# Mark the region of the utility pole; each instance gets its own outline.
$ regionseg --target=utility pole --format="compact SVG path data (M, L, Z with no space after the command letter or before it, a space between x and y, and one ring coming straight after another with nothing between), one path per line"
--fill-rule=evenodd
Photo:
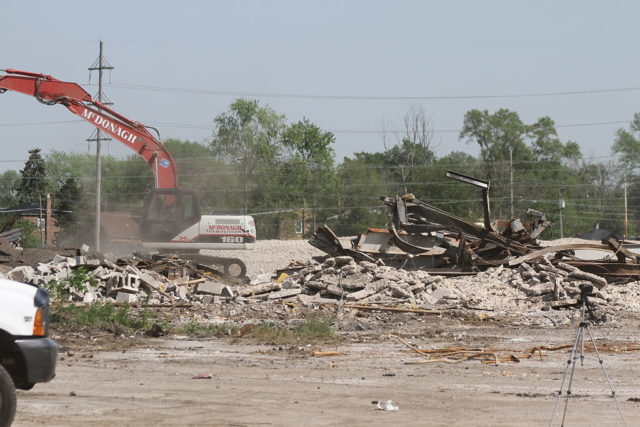
M101 142L112 140L108 137L103 137L100 129L96 129L91 137L87 141L96 141L96 203L95 236L95 250L100 252L101 244L100 240L101 218ZM105 99L102 89L103 75L103 70L110 70L115 69L106 60L103 55L103 42L99 41L99 58L87 69L91 72L98 71L98 91L95 97L102 105L111 105L112 103Z
M509 148L510 162L510 214L512 220L514 217L514 205L513 178L513 151L512 147Z
M624 181L624 234L623 241L626 241L628 234L628 215L627 194L627 175L625 170Z
M558 190L559 206L559 217L560 235L560 239L564 238L562 212L565 207L565 201L562 199L560 190Z

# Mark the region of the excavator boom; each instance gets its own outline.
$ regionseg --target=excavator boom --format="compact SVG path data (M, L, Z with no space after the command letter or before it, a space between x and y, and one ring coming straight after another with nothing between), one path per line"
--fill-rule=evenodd
M149 132L148 127L129 119L96 100L76 83L64 82L47 75L10 69L5 69L6 75L0 75L0 93L10 90L35 97L39 102L49 105L61 104L74 114L116 139L140 155L151 166L155 179L155 189L146 200L140 226L140 235L145 247L163 250L240 249L252 249L256 240L255 222L252 217L245 215L201 215L196 195L192 191L180 189L177 180L177 167L174 160L163 144ZM222 266L225 273L244 277L247 268L241 260L233 258L208 257L209 261Z
M10 69L5 69L6 75L0 75L0 93L9 90L33 96L40 102L49 105L62 104L70 111L99 129L105 132L139 154L151 166L155 179L155 187L160 189L169 188L178 188L177 175L177 166L171 155L160 141L151 134L145 126L129 119L97 101L81 87L75 83L60 81L48 75Z

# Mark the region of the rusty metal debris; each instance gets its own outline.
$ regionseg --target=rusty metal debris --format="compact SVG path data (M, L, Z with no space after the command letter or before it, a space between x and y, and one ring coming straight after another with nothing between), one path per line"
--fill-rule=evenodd
M352 240L352 248L345 248L327 225L318 229L309 243L332 256L350 256L357 260L374 262L402 269L431 271L441 275L472 274L496 266L514 267L525 262L538 262L545 256L554 254L551 262L555 267L561 262L582 271L604 277L610 281L621 281L640 277L640 259L638 255L625 248L622 242L611 238L600 244L576 244L542 247L537 239L550 224L544 213L531 209L526 210L527 222L516 216L508 221L490 221L489 182L450 171L446 177L478 187L482 192L484 218L482 225L474 223L419 200L413 194L380 198L390 211L390 219L386 229L370 228ZM574 255L576 248L611 252L611 257L595 261L582 259Z
M478 360L484 364L492 364L497 366L502 363L518 363L524 359L531 359L538 358L543 361L545 352L552 352L565 350L571 348L573 344L568 344L550 347L551 346L536 346L526 349L488 348L452 347L429 349L420 348L411 344L399 336L390 334L389 337L397 340L408 348L414 353L426 359L422 361L409 361L404 364L444 363L455 364L471 360ZM619 354L640 351L640 346L634 343L602 343L602 347L598 351L605 353L617 353ZM584 349L588 352L594 352L596 351L592 343L586 343Z

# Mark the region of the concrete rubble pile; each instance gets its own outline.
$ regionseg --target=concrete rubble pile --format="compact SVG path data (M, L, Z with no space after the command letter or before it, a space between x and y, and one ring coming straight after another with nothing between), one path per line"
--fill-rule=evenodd
M7 278L45 287L54 293L63 288L64 301L89 303L94 301L168 306L215 307L238 314L243 313L242 306L259 312L280 303L304 307L337 306L358 308L369 307L401 307L408 310L476 310L502 312L533 313L578 306L580 295L579 284L590 283L595 289L591 299L595 306L606 307L609 312L620 310L640 313L640 281L621 285L608 283L603 277L583 271L571 265L542 257L534 263L524 263L512 268L501 266L470 274L450 276L419 270L396 269L381 262L357 261L351 256L318 257L304 263L294 263L279 272L259 274L243 280L232 279L211 268L172 256L149 258L132 256L115 260L85 256L70 257L57 255L52 261L35 266L19 266L8 272ZM86 279L84 283L78 283L77 277Z
M305 305L340 304L363 304L396 306L400 304L409 307L428 309L469 309L524 312L543 311L578 305L580 296L579 284L590 283L595 288L591 300L596 305L640 312L640 304L635 302L640 294L640 284L636 282L625 286L609 285L604 278L583 271L564 263L554 265L546 259L531 265L525 263L514 269L500 267L492 268L478 274L450 277L432 274L419 270L408 271L365 261L357 262L349 256L338 256L304 266L292 268L290 275L282 275L276 280L266 280L240 289L239 296L249 300L274 301L285 301ZM631 295L634 301L627 300Z
M235 297L235 292L227 283L234 280L213 269L171 256L154 260L134 256L115 260L92 258L88 256L80 256L70 257L57 255L48 263L39 263L35 268L27 265L15 267L4 276L9 279L44 287L53 293L62 293L68 301L91 303L95 301L108 301L120 303L134 303L157 304L200 301L211 302L217 297ZM74 278L78 271L82 273Z

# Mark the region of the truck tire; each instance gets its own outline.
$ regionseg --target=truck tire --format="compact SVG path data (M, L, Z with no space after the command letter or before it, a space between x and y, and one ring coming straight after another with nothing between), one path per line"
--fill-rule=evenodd
M0 365L0 427L8 427L12 424L16 410L16 390L13 381L11 377L2 365Z

